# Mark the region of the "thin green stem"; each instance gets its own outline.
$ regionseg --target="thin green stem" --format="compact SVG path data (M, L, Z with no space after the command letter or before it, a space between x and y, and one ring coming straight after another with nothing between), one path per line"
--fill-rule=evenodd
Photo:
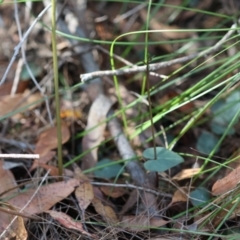
M145 25L146 30L145 34L145 38L144 55L144 59L145 63L147 63L149 59L148 48L148 37L149 33L148 32L150 17L151 8L152 0L150 0L148 5L147 16L146 22ZM144 75L142 84L141 95L143 95L145 91L146 83L147 79L147 75Z
M56 0L52 0L52 41L53 61L54 81L55 94L56 112L57 131L58 145L58 163L59 175L62 176L63 170L62 150L62 138L61 127L60 108L59 91L58 72L58 67L57 50L56 45L57 47L56 36Z

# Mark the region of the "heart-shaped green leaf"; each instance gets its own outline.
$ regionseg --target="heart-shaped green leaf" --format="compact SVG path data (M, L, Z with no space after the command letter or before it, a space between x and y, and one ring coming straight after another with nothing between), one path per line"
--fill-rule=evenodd
M108 179L116 177L116 176L122 172L123 168L123 166L117 163L116 164L112 164L115 162L108 159L106 158L100 161L96 164L96 167L101 167L101 166L103 167L99 169L94 171L94 174L96 177Z
M200 187L194 190L195 191L190 192L190 200L193 205L194 206L198 206L200 205L205 206L207 201L209 201L211 196L209 192L206 188Z
M229 124L235 116L237 114L239 115L238 116L235 120L235 124L237 123L239 118L240 100L240 91L233 91L225 100L221 99L214 104L211 109L211 110L214 115L211 124L211 129L214 133L219 134L223 134L226 130ZM227 135L233 135L235 131L233 127L232 126L227 133Z
M183 162L184 160L181 156L174 152L162 147L156 147L156 159L154 159L154 148L150 148L146 149L143 153L143 155L145 159L149 159L148 161L144 163L144 167L148 170L154 172L163 172Z
M211 152L215 147L218 142L218 138L213 135L213 134L209 132L203 131L199 137L198 138L196 146L199 151L206 154L210 154ZM217 150L216 153L218 150L217 148Z

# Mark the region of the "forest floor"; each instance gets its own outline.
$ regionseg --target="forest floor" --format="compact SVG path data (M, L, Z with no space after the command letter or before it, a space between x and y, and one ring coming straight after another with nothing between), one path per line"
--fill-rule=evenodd
M0 215L0 239L183 239L240 239L239 213L240 150L239 145L240 130L239 119L240 111L239 56L239 19L240 5L237 0L223 1L204 0L198 1L165 0L156 2L126 1L73 1L57 2L56 14L57 38L53 41L51 6L49 1L19 2L5 0L0 5L0 78L0 194L1 198Z

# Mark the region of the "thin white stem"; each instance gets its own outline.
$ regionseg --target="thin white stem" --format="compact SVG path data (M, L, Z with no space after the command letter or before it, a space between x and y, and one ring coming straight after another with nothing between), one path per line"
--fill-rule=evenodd
M0 154L0 158L10 158L25 159L39 159L40 155L39 157L39 154Z

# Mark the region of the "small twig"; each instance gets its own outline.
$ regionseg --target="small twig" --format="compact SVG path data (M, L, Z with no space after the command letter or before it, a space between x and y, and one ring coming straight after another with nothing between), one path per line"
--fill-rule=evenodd
M167 148L169 147L167 138L165 130L162 124L160 127L162 131L165 144L165 148L169 149Z
M118 60L122 62L126 65L128 66L135 67L135 65L127 60L123 58L116 54L112 54L113 57ZM99 45L96 46L92 48L94 48L98 49L103 52L109 55L110 57L110 52ZM167 78L167 76L166 75L158 74L154 72L149 72L150 75L153 76L160 78Z
M163 68L171 66L175 64L183 63L191 60L195 58L203 57L209 54L211 54L217 51L228 38L234 33L237 26L236 24L233 24L230 29L219 42L218 41L215 45L208 49L195 54L174 59L174 60L167 61L159 63L149 64L149 71L155 71L160 69ZM116 75L116 76L135 73L141 72L145 72L147 68L146 64L143 66L134 66L130 68L113 70L99 71L97 71L89 73L81 74L80 77L82 81L83 82L84 82L88 81L97 77L110 76Z
M160 192L155 190L142 187L131 184L125 183L127 184L119 184L109 183L95 182L91 182L92 185L101 186L119 187L131 188L146 191L144 192L149 192L155 194L155 195L169 198L172 198L173 195L171 194Z
M23 159L21 158L30 159L38 159L40 158L39 154L0 154L0 158L14 158Z
M11 96L14 96L16 94L18 86L20 79L22 69L23 65L23 58L20 58L18 62L16 71L15 76L13 82L13 84L11 90Z

